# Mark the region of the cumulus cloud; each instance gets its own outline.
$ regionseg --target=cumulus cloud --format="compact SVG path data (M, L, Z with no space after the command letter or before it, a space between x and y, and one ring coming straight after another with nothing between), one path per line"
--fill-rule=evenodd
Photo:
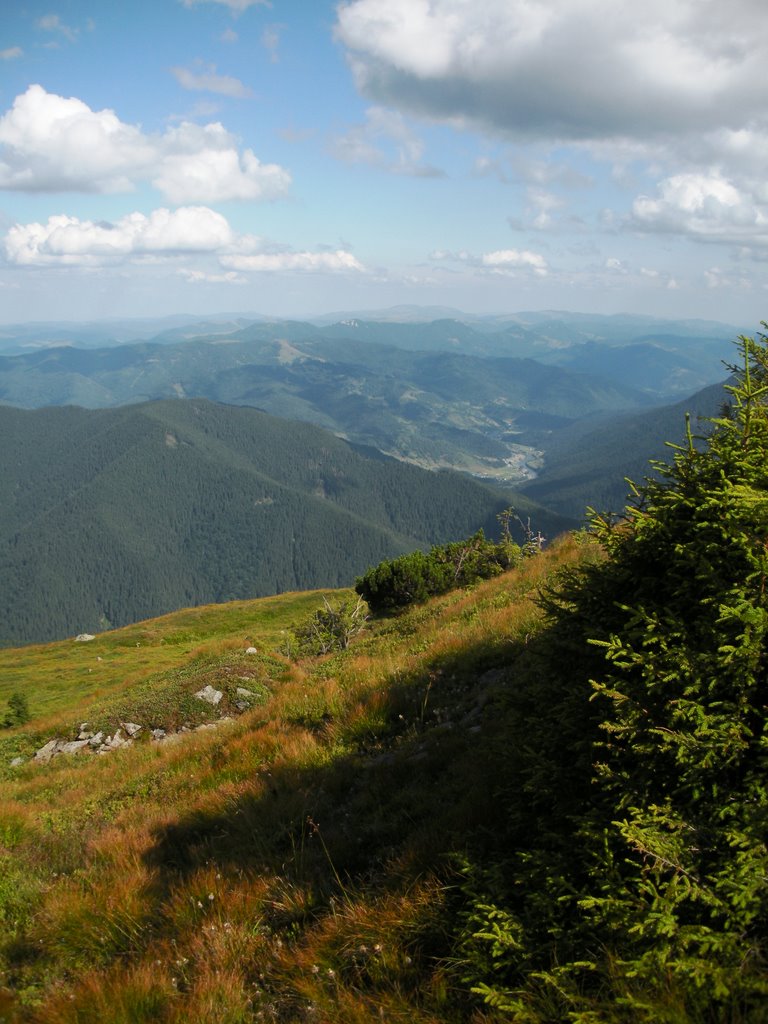
M546 260L541 254L529 250L503 249L477 255L463 250L458 252L438 250L431 254L432 260L457 262L474 267L486 273L514 275L521 272L534 274L539 277L545 277L550 271Z
M127 215L114 223L83 220L65 215L51 216L46 223L17 224L8 231L5 240L6 257L12 264L29 266L62 265L101 265L112 262L122 262L128 257L163 254L204 253L216 252L232 243L233 235L227 220L217 212L204 207L188 207L175 210L157 209L148 216L138 212Z
M643 231L683 234L704 241L712 241L764 245L768 245L768 190L762 182L739 185L718 173L681 173L662 180L659 184L656 196L641 195L634 201L630 226Z
M331 143L331 151L338 159L351 163L362 163L395 173L420 177L433 177L442 176L442 172L433 166L423 163L424 143L410 128L401 114L381 107L371 107L366 112L365 123L350 127L346 133L333 139Z
M253 95L253 91L238 79L232 76L218 74L215 65L207 65L198 73L182 67L172 67L171 72L183 88L194 91L205 91L227 96L231 98L246 98Z
M177 271L188 280L215 283L242 283L249 272L297 271L304 272L365 272L365 267L349 252L340 248L333 251L297 251L270 243L251 235L237 235L223 215L204 206L190 206L171 210L160 208L148 214L134 212L114 222L84 220L63 214L50 217L45 223L16 224L7 231L4 241L5 256L9 264L28 267L99 267L163 260L187 261ZM214 269L188 266L188 258L202 256L214 259Z
M113 110L94 111L78 98L65 98L48 92L39 85L32 85L14 101L13 107L0 118L0 189L36 192L78 191L82 192L113 193L133 191L137 184L150 180L172 203L210 202L231 199L274 199L286 194L291 180L289 172L276 164L263 164L249 148L240 153L236 140L219 122L200 126L186 121L162 134L144 134L139 127L121 122Z
M760 0L736 0L727 7L712 0L649 0L641 5L632 0L537 0L364 0L351 0L338 7L336 35L345 46L359 89L378 102L430 118L445 120L509 136L585 141L630 139L643 141L766 125L765 63L768 56L768 22Z

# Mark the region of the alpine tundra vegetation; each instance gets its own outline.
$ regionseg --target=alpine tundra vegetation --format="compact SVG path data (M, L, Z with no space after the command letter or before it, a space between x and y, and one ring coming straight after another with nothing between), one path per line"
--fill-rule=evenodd
M740 339L727 405L699 438L692 433L633 495L622 521L594 514L590 530L564 536L529 558L519 553L484 578L393 610L366 615L349 591L297 594L189 610L74 642L0 651L0 701L23 694L30 716L0 733L0 1019L27 1024L135 1024L407 1021L411 1024L637 1024L750 1024L768 1019L768 890L765 651L768 622L768 348L763 337ZM86 749L35 764L33 753L52 739L80 731L113 733L123 722L142 727L132 743L101 757ZM296 643L354 614L354 629L339 644ZM209 687L221 696L215 705L195 697Z

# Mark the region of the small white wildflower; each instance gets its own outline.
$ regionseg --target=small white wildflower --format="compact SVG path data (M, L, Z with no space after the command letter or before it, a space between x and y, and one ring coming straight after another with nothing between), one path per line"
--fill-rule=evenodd
M214 895L213 893L209 893L207 898L208 898L209 901L213 901L214 899Z

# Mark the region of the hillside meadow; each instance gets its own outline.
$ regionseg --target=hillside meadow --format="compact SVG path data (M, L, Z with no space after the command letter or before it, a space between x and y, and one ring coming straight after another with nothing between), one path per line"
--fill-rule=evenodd
M0 652L3 697L24 682L33 718L26 726L0 734L3 795L0 810L3 1010L6 1021L84 1022L314 1020L487 1020L495 1016L466 988L451 943L451 894L459 876L455 855L493 821L492 782L510 661L536 628L542 613L533 599L543 578L561 565L595 552L569 538L511 573L430 602L400 617L372 622L348 651L330 657L292 660L283 655L285 632L320 605L322 594L314 593L194 609L101 635L89 643L67 642ZM132 747L103 757L87 753L9 768L12 757L29 756L51 736L74 734L82 721L112 730L124 719L167 729L221 716L191 696L206 682L227 691L242 678L262 695L259 705L214 729L188 733L176 742L152 743L145 732Z

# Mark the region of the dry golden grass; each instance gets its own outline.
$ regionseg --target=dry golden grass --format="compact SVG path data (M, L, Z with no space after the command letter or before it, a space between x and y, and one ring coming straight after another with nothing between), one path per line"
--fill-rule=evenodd
M286 604L239 603L228 626L226 609L197 609L99 639L115 653L114 676L99 681L112 700L130 694L148 667L132 642L147 644L166 672L172 665L182 681L212 661L241 673L244 615L251 615L246 636L272 639L259 670L272 696L231 723L160 746L145 741L106 757L86 755L7 773L0 811L0 857L7 850L30 879L29 911L22 914L0 885L0 921L14 933L13 943L0 946L0 984L12 979L18 1024L174 1024L315 1021L344 1024L382 1019L420 1024L491 1021L461 993L443 960L442 911L451 871L444 857L484 813L486 764L478 754L477 722L492 737L494 717L463 719L476 708L484 672L505 662L541 621L535 592L551 571L585 554L568 539L509 574L435 600L398 618L377 621L342 655L293 663L277 653L288 616L317 604L295 594ZM33 731L71 716L92 697L76 683L90 653L65 651L65 672L53 688L61 710L32 722ZM204 634L209 614L223 631L179 646L161 641L186 631ZM44 665L52 671L51 650L24 653L39 688Z

